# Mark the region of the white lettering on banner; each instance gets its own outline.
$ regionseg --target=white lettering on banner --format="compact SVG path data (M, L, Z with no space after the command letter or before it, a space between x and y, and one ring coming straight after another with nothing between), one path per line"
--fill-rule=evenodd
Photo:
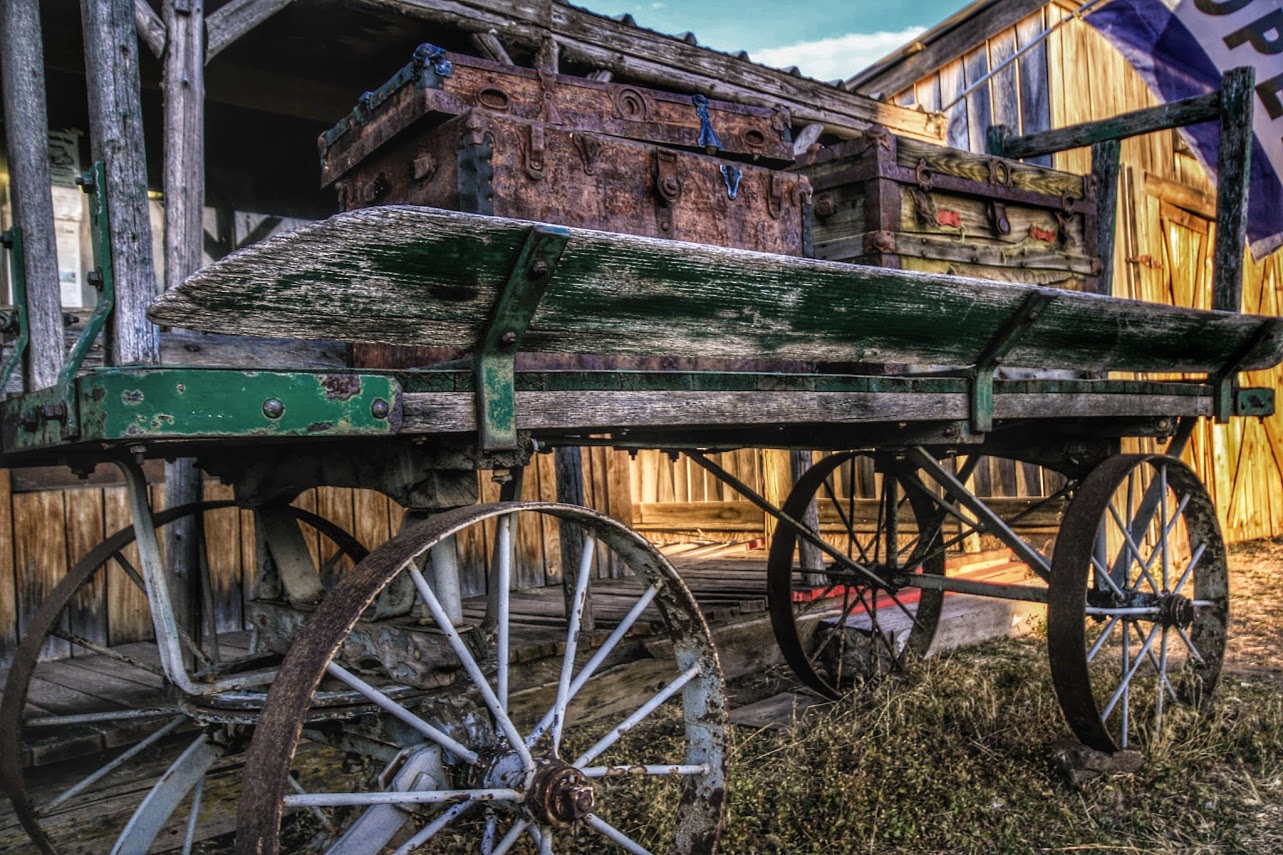
M1252 66L1256 72L1256 91L1259 107L1254 113L1253 131L1277 174L1283 178L1283 0L1164 0L1174 14L1201 45L1211 62L1223 73L1235 67Z

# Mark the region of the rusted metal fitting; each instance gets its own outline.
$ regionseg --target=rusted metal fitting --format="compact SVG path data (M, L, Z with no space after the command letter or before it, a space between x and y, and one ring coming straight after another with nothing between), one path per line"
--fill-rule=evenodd
M545 758L537 761L537 767L527 798L527 805L538 818L554 826L567 827L583 819L593 812L595 804L594 792L588 779L577 769L555 758Z
M1186 628L1193 623L1195 616L1195 608L1192 601L1182 595L1171 594L1162 597L1159 608L1160 621L1164 627L1175 627Z

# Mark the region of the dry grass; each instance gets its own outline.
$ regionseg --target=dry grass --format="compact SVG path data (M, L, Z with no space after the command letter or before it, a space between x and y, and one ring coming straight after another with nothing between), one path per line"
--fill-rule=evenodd
M1041 638L999 642L917 665L899 677L865 689L790 730L737 730L731 761L731 801L723 853L935 853L940 852L1283 853L1283 643L1283 602L1276 594L1277 580L1283 579L1283 541L1250 543L1232 551L1235 617L1226 673L1219 696L1206 717L1181 710L1170 716L1164 737L1146 747L1146 766L1135 775L1096 779L1077 791L1051 762L1052 745L1068 733L1056 703ZM628 827L656 842L665 839L664 819L671 820L671 797L637 803ZM655 739L674 724L659 722L645 738Z

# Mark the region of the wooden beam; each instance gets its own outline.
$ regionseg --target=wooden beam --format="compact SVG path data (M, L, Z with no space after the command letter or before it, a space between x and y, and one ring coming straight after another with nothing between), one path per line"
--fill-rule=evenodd
M11 176L14 222L22 230L27 288L30 341L23 373L27 390L54 386L64 363L61 294L54 227L48 147L48 126L40 6L38 0L0 0L0 70L4 83L4 117Z
M510 65L514 64L506 49L493 29L489 31L471 34L471 41L482 56L501 63Z
M205 62L210 61L224 49L258 25L292 2L294 0L231 0L227 4L210 14L206 20L207 41L205 51ZM197 4L191 4L192 8L203 13L203 9Z
M1045 5L1048 0L1003 0L1003 2L991 2L988 7L963 18L956 26L903 58L889 62L883 70L871 69L856 75L846 82L848 90L869 95L891 96L910 86L983 42L990 36L1013 26L1022 19Z
M1221 92L1221 116L1217 172L1217 231L1214 251L1212 308L1232 312L1242 312L1242 279L1253 134L1253 118L1255 71L1251 66L1231 70L1224 75Z
M967 419L968 403L965 393L752 391L748 392L638 392L517 392L517 427L531 431L639 429L661 425L673 429L824 424L865 425L926 422L957 422ZM1211 414L1210 396L1077 393L995 394L994 419L1121 418L1173 417ZM403 433L473 433L477 430L475 395L470 392L417 392L404 394Z
M561 59L611 71L616 76L673 91L701 92L714 98L769 107L786 106L799 122L822 122L828 130L846 136L853 136L873 124L880 124L897 133L938 142L940 135L922 112L885 104L834 86L747 61L736 56L685 43L683 39L646 30L554 0L371 0L377 6L433 24L446 24L472 32L501 31L506 43L538 52L544 38L551 33L561 46Z
M109 329L109 356L112 364L155 364L159 359L158 329L147 321L146 312L156 293L151 247L152 235L146 196L147 182L139 85L138 46L133 4L125 0L107 2L81 0L88 87L92 158L106 162L107 187L100 189L108 194L116 302Z
M1092 174L1097 190L1097 233L1094 237L1095 254L1101 261L1101 271L1097 281L1097 292L1108 295L1112 293L1113 266L1118 197L1118 181L1121 145L1119 140L1107 140L1093 144Z
M204 38L206 22L202 5L184 0L165 0L162 6L167 35L162 82L164 109L165 280L168 287L177 284L201 267L204 243L205 162L204 149ZM193 519L178 521L165 529L167 563L174 582L175 610L182 624L194 633L201 624L201 589L199 572L199 533ZM183 458L166 462L166 507L174 507L200 501L202 479L193 459ZM247 4L234 2L222 8L243 10Z
M1216 199L1214 195L1197 190L1179 182L1168 179L1147 171L1144 175L1144 189L1146 193L1172 205L1191 212L1208 220L1214 220L1216 216Z
M204 18L202 6L178 0L165 0L163 7L168 47L164 59L162 86L165 107L164 116L165 276L167 286L176 285L201 266L204 237L205 162L204 157L204 66L203 46Z
M1123 114L1103 120L1078 124L1034 134L1010 138L1004 143L1003 156L1015 159L1027 158L1089 145L1106 140L1117 140L1148 133L1218 119L1221 113L1221 96L1218 91Z
M146 0L134 0L135 24L139 37L151 50L156 57L161 57L164 53L166 42L166 32L164 23Z

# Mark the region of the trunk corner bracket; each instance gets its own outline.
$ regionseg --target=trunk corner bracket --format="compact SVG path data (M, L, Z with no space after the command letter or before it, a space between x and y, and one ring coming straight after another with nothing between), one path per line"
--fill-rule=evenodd
M478 342L475 359L477 420L480 448L485 451L513 450L518 447L515 392L515 358L521 341L549 284L569 238L568 229L549 226L535 226L529 233L507 282L500 291L494 311Z

